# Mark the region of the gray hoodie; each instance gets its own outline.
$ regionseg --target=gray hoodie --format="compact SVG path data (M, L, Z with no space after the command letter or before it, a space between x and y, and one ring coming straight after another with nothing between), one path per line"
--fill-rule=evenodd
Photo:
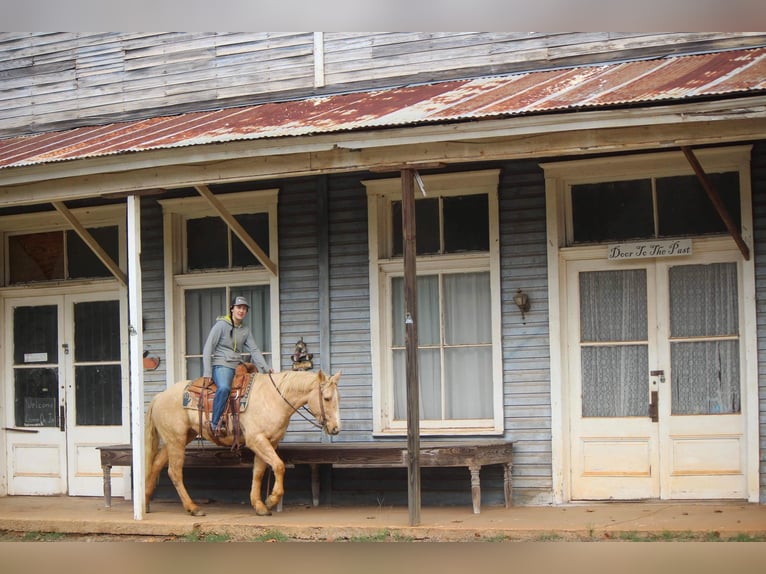
M212 377L212 366L221 365L235 369L240 362L248 362L248 357L263 373L268 372L269 367L251 335L249 328L242 324L234 326L231 317L227 316L219 316L211 329L203 349L203 377Z

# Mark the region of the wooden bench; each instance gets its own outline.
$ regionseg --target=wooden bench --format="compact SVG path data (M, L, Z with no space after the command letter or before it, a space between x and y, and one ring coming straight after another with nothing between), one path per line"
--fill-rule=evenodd
M328 464L338 468L407 468L407 442L381 442L357 443L283 443L279 445L278 453L287 466L305 464L311 468L312 501L314 506L319 506L319 465ZM475 514L479 514L481 503L480 470L482 466L497 464L503 465L505 507L510 509L512 502L512 443L508 441L490 440L475 440L471 441L420 441L420 467L466 467L470 472L470 479L473 509ZM186 450L185 467L252 467L254 454L249 449L243 448L236 452L206 443L202 446L189 445ZM132 466L132 450L130 445L100 446L104 485L105 506L111 506L111 466Z

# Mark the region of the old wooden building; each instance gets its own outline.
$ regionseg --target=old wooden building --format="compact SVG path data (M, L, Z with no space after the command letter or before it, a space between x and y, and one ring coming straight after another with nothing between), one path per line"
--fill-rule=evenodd
M0 33L0 397L0 494L101 495L102 483L96 446L131 441L131 416L170 383L199 375L204 335L234 294L251 299L250 324L270 366L288 370L296 341L304 339L317 369L341 371L343 431L334 441L381 442L406 436L401 199L401 166L417 170L417 250L421 436L455 439L502 438L514 442L513 497L517 505L620 499L735 499L766 502L766 336L764 332L766 219L766 33L50 33ZM338 496L374 502L382 489L407 490L406 482L338 472ZM455 501L443 479L434 473L425 483L426 501ZM296 418L285 441L327 441L317 430ZM126 493L129 483L116 481L114 494ZM515 304L519 294L528 296L528 309Z

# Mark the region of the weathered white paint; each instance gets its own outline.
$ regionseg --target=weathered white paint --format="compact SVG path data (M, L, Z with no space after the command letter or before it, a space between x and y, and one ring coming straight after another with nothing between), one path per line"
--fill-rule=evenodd
M130 195L127 199L128 282L130 359L131 435L133 462L132 466L133 478L133 503L134 519L143 520L145 511L145 492L144 431L145 427L144 413L143 364L143 320L142 281L140 257L141 253L141 223L140 198Z

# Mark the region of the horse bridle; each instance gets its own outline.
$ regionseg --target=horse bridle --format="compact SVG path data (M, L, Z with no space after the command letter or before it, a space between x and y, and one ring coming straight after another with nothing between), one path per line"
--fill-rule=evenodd
M324 407L324 401L322 393L322 386L321 381L318 385L320 412L320 417L318 418L318 422L307 417L297 408L283 395L273 379L271 371L268 374L273 386L281 398L292 408L294 412L298 414L305 420L317 428L324 429L326 422L326 415ZM305 404L302 408L303 408L315 418L317 418Z

